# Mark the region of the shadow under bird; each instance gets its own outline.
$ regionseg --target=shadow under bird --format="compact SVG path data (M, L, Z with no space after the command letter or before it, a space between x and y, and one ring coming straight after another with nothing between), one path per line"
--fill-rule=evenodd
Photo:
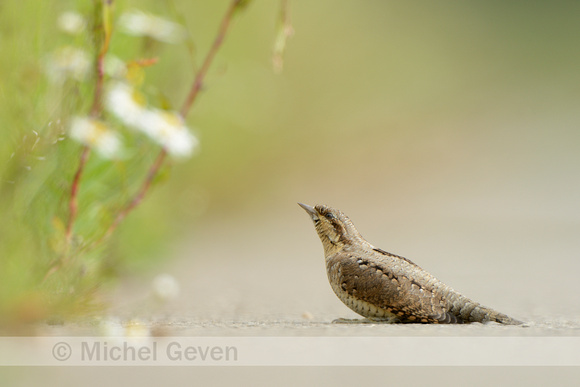
M340 300L355 312L373 321L396 323L438 323L443 324L481 322L495 322L503 324L518 325L522 322L475 302L452 289L408 259L385 251L372 245L364 239L347 216L340 211L324 205L310 206L298 203L311 217L324 248L327 273L331 287Z

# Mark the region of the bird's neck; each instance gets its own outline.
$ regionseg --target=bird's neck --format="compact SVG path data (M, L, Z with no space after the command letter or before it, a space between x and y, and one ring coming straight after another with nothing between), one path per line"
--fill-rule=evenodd
M353 246L364 246L370 244L365 240L357 232L357 235L346 237L342 237L336 241L332 239L326 235L319 235L323 245L324 253L325 257L329 257Z
M328 257L337 253L341 251L344 247L344 242L333 242L332 240L325 236L321 236L321 240L323 245L324 253L325 257Z

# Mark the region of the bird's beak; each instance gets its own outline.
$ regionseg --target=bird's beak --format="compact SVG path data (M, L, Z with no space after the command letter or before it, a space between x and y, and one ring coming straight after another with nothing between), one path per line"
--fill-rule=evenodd
M312 207L308 205L302 203L298 203L298 205L304 209L311 217L313 221L315 221L319 219L319 216L317 211Z

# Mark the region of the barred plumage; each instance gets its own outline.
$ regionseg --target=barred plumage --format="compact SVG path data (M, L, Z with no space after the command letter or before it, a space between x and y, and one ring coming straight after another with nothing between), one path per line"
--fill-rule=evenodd
M312 207L299 203L311 217L324 247L327 273L331 287L340 300L357 313L372 320L388 322L413 323L444 323L495 322L515 325L521 322L471 300L449 287L408 259L385 251L375 247L365 240L356 229L348 217L338 210L322 205Z

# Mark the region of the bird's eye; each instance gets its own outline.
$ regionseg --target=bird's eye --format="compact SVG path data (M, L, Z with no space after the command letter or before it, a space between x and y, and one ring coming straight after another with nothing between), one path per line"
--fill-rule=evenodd
M330 219L335 219L335 216L331 213L326 213L325 216L327 219L332 220Z

